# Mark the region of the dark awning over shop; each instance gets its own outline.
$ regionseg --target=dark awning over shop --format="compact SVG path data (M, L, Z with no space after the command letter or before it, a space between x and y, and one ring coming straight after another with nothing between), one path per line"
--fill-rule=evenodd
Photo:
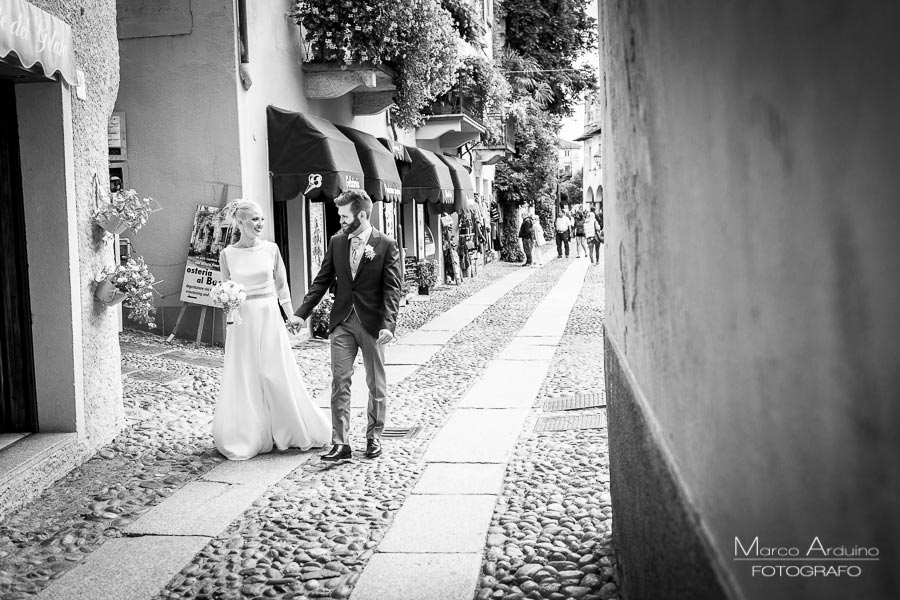
M444 204L446 211L454 204L454 186L449 167L430 151L413 147L406 147L411 159L411 166L409 172L404 176L402 194L404 201L413 200L418 203L427 203Z
M365 189L373 201L399 202L401 198L401 186L399 173L396 166L394 155L372 135L349 127L337 125L337 129L354 143L365 178Z
M304 195L311 200L322 201L333 199L341 193L350 189L362 189L364 181L363 171L354 143L338 130L331 122L315 116L292 112L269 106L267 110L269 167L273 180L273 197L276 202L288 201Z
M469 172L466 169L461 160L455 157L441 154L439 158L445 162L449 168L454 186L454 210L459 213L472 209L475 205L474 190Z

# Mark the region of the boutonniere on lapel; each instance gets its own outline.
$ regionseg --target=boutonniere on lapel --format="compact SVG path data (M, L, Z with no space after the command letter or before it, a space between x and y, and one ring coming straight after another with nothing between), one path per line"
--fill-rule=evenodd
M365 249L364 250L364 255L366 259L370 261L374 259L376 255L374 248L370 245L366 245Z

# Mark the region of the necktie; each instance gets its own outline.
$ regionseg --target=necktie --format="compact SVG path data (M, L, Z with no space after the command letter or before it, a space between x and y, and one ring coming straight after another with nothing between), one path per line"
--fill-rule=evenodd
M351 237L351 270L354 278L360 262L360 258L362 246L362 240L357 236Z

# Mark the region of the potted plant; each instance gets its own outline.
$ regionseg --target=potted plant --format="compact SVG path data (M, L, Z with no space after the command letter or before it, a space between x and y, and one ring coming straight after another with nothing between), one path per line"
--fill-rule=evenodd
M131 258L123 265L105 268L94 278L98 285L95 291L95 297L104 304L114 305L124 301L124 306L130 308L128 318L139 324L145 324L150 328L156 328L154 317L156 310L153 306L152 298L154 291L153 286L156 282L155 278L149 270L142 257Z
M327 294L314 309L310 318L310 333L313 338L328 339L328 333L330 313L334 303L333 294Z
M400 306L406 306L408 303L408 297L410 290L410 285L408 280L404 276L401 280L401 287Z
M437 271L435 262L430 260L422 259L417 264L417 283L420 295L428 295L436 283L437 279Z
M136 232L147 222L149 215L159 209L159 205L151 197L141 198L135 190L129 189L112 192L106 200L100 200L99 191L97 195L97 205L92 215L93 222L106 231L114 235L120 234L129 228Z

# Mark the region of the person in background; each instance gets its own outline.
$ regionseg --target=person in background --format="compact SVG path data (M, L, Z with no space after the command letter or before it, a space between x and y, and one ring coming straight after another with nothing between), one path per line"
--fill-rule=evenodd
M571 222L565 211L560 211L555 222L557 251L558 253L558 258L563 258L563 247L565 247L565 257L568 258L570 250L569 246Z
M585 214L582 208L580 207L575 211L573 219L574 227L576 258L580 258L582 255L582 251L586 257L588 253L588 249L586 245L586 236L584 226L585 218Z
M534 231L533 222L531 216L527 214L523 219L518 236L522 241L523 250L525 255L525 261L522 266L532 266L532 252L534 244Z
M536 215L532 216L534 240L533 255L533 260L536 267L544 267L543 251L543 247L546 243L545 234L542 226L540 222L540 218Z
M593 206L585 217L583 225L584 235L587 241L588 254L592 264L599 264L600 233L600 229Z

